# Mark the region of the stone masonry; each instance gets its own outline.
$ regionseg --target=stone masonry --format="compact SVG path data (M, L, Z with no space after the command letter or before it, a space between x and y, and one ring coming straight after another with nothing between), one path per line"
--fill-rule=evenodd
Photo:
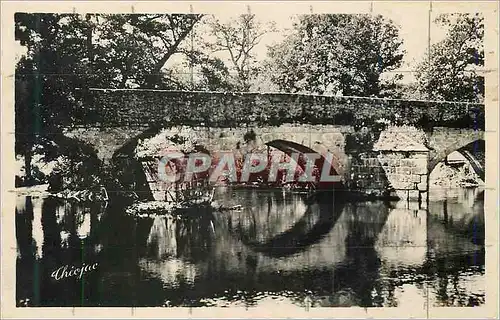
M265 143L278 139L302 144L321 154L333 153L335 157L334 170L343 177L343 182L347 189L378 197L396 196L405 199L426 199L428 187L428 176L436 164L450 153L479 140L484 140L484 105L448 102L434 102L354 97L343 97L274 93L227 93L148 90L120 90L92 89L83 91L81 104L86 116L66 128L64 135L77 141L93 146L99 158L108 163L124 146L132 145L144 137L145 132L168 128L173 134L184 131L211 152L223 151L246 152L265 147ZM251 142L246 138L251 131L253 138Z

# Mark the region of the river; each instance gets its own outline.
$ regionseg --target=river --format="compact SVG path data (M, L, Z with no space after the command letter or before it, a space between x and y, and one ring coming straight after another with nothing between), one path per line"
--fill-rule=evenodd
M126 215L122 203L76 203L48 197L18 196L16 210L17 262L16 297L19 306L254 306L269 304L288 308L352 306L408 306L412 308L431 306L472 306L484 304L485 295L484 210L484 192L478 189L433 189L426 210L411 203L382 201L335 203L326 199L307 199L304 195L275 191L219 188L214 199L227 206L242 205L241 211L216 212L203 218L179 220L168 217L140 218ZM56 280L53 276L55 270L66 265L78 267L84 264L98 266L82 275L82 279L72 276Z

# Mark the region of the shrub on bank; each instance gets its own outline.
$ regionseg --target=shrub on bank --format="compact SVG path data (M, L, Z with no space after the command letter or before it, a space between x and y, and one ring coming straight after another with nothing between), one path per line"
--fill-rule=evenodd
M71 139L63 137L57 137L53 140L46 139L33 148L34 152L31 163L31 170L32 174L31 185L38 184L49 184L49 191L56 192L64 190L96 190L100 188L104 182L104 173L101 162L92 148L80 143L76 143ZM16 187L22 186L27 180L24 159L18 156L18 172L16 176Z

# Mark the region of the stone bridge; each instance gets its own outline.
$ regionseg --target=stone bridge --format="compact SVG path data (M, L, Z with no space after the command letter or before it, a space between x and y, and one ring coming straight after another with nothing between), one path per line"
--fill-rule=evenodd
M73 124L65 129L66 136L92 146L102 160L109 161L127 147L134 146L139 139L151 136L163 129L168 130L173 134L181 132L187 134L211 152L226 151L246 152L264 147L266 143L279 139L302 144L322 154L329 152L335 155L334 169L343 177L343 184L350 190L376 196L393 196L405 199L421 200L426 198L428 187L428 177L433 168L449 154L458 150L473 150L472 146L484 139L484 105L480 104L353 97L340 97L296 94L185 92L180 91L88 89L81 91L80 107ZM484 170L484 159L476 161Z

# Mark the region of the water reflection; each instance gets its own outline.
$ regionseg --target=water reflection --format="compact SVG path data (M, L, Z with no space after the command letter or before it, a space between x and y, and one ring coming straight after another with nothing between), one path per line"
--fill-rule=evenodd
M236 226L232 231L237 234L240 240L254 251L276 258L289 256L308 249L311 246L321 241L331 230L342 212L343 203L330 201L313 202L308 205L305 204L306 199L294 199L295 201L273 205L273 197L267 197L267 205L265 209L266 215L262 215L263 210L258 211L251 207L245 208L242 213L233 215L228 219L230 224ZM277 230L285 230L280 232Z
M215 231L212 213L207 211L206 216L197 217L181 218L168 215L164 216L157 216L153 218L137 218L138 226L145 230L149 227L145 248L146 256L152 259L159 260L164 260L170 257L175 258L181 258L192 261L203 260L206 255L210 252Z
M427 253L427 212L424 210L411 210L404 208L398 208L398 205L406 206L406 203L402 202L399 204L393 204L394 208L390 209L390 213L386 222L375 244L376 249L381 260L390 268L396 268L416 266L420 265L426 259Z
M302 195L272 191L220 189L215 197L225 206L242 205L242 211L207 212L195 217L181 219L170 216L139 218L127 216L120 201L107 205L96 203L76 204L49 198L19 197L16 212L16 233L18 245L17 294L19 305L150 306L254 305L280 301L288 306L403 306L407 303L424 308L428 302L434 305L466 306L484 303L484 217L482 192L474 189L434 193L426 211L405 202L388 203L382 201L342 203L331 198L308 199ZM67 279L56 281L50 277L50 272L64 264L77 265L83 263L99 262L99 268L81 281Z
M58 282L50 276L53 271L65 265L72 266L81 266L83 262L93 261L97 260L93 248L100 242L96 233L100 216L105 210L98 204L70 204L55 198L35 198L29 197L22 197L23 201L19 201L16 210L16 230L18 254L16 277L18 301L28 305L84 305L90 293L85 293L85 289L94 286L95 280L91 278L83 279L81 283L74 281Z

